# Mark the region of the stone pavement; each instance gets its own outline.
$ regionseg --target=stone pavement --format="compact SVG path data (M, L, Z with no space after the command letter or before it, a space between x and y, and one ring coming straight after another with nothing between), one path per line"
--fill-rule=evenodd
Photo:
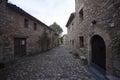
M62 45L58 47L47 52L39 54L39 55L32 56L21 58L23 59L18 60L13 64L9 65L5 68L2 70L0 70L0 75L1 73L0 78L1 76L0 80L2 80L2 77L5 80L95 80L93 76L85 70L83 66L80 64L80 60L79 59L75 59L69 52L65 46Z

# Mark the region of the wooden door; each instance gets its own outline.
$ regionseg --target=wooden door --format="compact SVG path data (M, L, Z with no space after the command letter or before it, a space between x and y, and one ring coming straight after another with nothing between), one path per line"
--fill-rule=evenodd
M26 55L26 38L15 38L14 41L14 52L15 56L22 56Z
M101 37L97 35L93 37L92 40L92 62L96 65L100 67L101 69L106 70L106 49L104 40L101 38L103 37Z

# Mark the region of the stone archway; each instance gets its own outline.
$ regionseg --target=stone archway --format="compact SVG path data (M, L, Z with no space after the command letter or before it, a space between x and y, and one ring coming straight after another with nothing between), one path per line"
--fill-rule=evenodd
M91 46L92 52L91 63L100 70L104 70L105 72L106 68L106 46L104 41L103 38L98 35L96 35L92 37L91 40Z

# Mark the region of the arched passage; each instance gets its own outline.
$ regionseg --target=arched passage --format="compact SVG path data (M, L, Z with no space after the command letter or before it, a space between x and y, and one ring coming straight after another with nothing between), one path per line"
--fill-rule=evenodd
M98 35L96 35L92 37L91 40L92 56L91 62L98 67L103 70L106 70L106 48L105 43L103 39L103 38Z

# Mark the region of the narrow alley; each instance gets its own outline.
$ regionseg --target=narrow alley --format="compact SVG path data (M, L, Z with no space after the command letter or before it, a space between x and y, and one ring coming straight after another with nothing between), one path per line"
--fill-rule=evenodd
M0 78L1 76L0 80L3 78L5 80L95 80L93 76L85 70L83 66L80 63L80 59L75 59L72 54L70 54L66 47L62 45L58 47L51 50L47 52L42 53L38 55L33 56L23 57L22 59L18 60L11 64L0 70L0 75L1 73ZM5 76L2 76L3 75Z

